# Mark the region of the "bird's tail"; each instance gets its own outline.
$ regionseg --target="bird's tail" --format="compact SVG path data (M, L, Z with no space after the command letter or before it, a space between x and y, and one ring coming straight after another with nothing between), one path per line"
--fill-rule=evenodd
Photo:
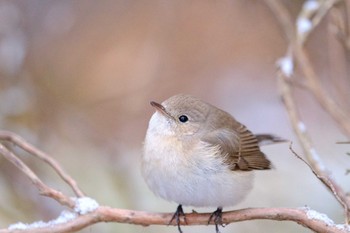
M255 135L258 141L259 146L268 145L278 143L284 142L288 142L289 140L284 139L278 136L271 134L257 134Z

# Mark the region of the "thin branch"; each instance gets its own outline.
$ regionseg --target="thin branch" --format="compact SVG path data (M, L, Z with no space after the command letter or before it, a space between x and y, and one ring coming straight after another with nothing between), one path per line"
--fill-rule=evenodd
M265 0L266 5L267 5L274 14L274 15L277 19L277 21L281 24L281 28L283 29L288 41L293 41L295 37L295 29L292 23L293 22L292 18L288 12L288 11L281 1L275 0Z
M299 115L297 106L294 97L290 80L284 72L278 72L278 85L281 94L293 128L305 153L305 155L313 171L321 177L325 177L332 184L325 186L331 190L333 194L336 193L335 197L339 201L341 205L345 206L344 210L345 210L346 221L348 224L350 217L349 208L350 210L350 200L346 195L342 188L331 178L328 171L322 162L318 154L313 145L306 128ZM344 118L344 113L334 104L333 106L333 101L325 95L325 93L319 84L315 73L307 56L302 46L302 44L298 43L296 37L290 37L290 32L294 30L294 24L290 20L291 18L288 12L282 3L277 0L266 0L266 2L278 20L282 21L280 25L284 26L285 33L288 37L290 45L287 50L288 56L294 55L294 57L298 62L308 82L310 90L312 90L315 96L319 98L319 101L338 122L345 128L350 121ZM350 123L349 125L349 134L350 132ZM334 3L336 1L329 1Z
M67 206L71 208L74 208L74 201L70 198L64 195L60 192L53 189L44 184L38 176L21 160L4 146L0 143L0 154L1 154L9 161L13 164L29 178L34 185L38 190L40 194L54 199L64 206Z
M58 162L48 155L42 151L36 148L19 136L11 132L7 131L0 130L0 140L5 140L10 142L21 148L25 151L34 156L42 160L51 166L56 172L72 189L77 196L78 197L83 197L84 195L82 191L79 188L75 180L68 175L61 167Z
M349 51L350 49L350 1L343 1L345 2L346 12L346 23L347 27L344 31L346 35L346 46Z
M290 120L294 130L305 153L307 159L312 169L317 175L321 177L325 177L331 185L325 186L330 189L335 196L338 201L341 200L339 203L347 208L344 208L346 219L347 224L350 218L349 205L350 207L350 201L343 189L339 186L335 180L330 177L329 172L323 164L318 154L315 149L307 132L306 128L303 124L297 110L296 104L293 97L292 92L290 85L286 80L286 79L281 72L278 80L279 88L281 92Z
M85 215L81 215L68 222L51 226L47 228L38 228L21 230L17 230L0 229L0 233L42 233L46 232L55 233L70 232L77 231L99 222L113 222L126 223L145 226L152 225L167 225L173 214L171 213L150 213L146 212L121 209L114 209L109 207L101 206L94 211ZM223 213L222 218L223 224L227 225L229 223L261 219L283 221L293 221L316 232L323 233L329 232L336 233L349 233L350 229L346 226L342 225L336 225L329 219L326 216L307 208L300 208L296 209L290 208L248 208ZM211 213L190 213L186 215L187 225L208 225L208 220ZM181 224L184 225L186 224L182 219ZM175 223L170 224L174 225Z
M347 205L339 195L337 192L337 190L333 185L334 181L333 183L331 179L330 181L328 176L323 176L317 173L312 166L299 155L296 153L292 147L292 143L291 141L289 148L291 151L295 156L306 164L317 178L327 187L331 190L333 194L341 205L343 206L345 213L345 214L347 217L346 222L349 222L349 218L348 214L349 212L349 208Z
M350 120L349 116L350 114L345 112L327 93L321 86L316 74L312 67L312 65L308 56L303 47L298 46L293 50L297 61L300 66L301 70L303 71L304 75L308 82L308 86L311 91L321 105L335 120L343 131L350 137Z
M286 8L281 1L275 0L264 0L274 14L281 26L290 44L288 49L292 51L291 54L300 67L308 84L309 89L316 99L320 104L335 120L343 131L350 137L350 119L349 117L350 113L344 111L328 94L322 87L318 78L315 72L308 56L303 46L307 38L306 37L300 40L296 34L295 29L295 23L293 23L292 18ZM315 28L321 21L326 14L338 1L336 0L329 0L324 2L320 10L316 15L316 18L313 23L311 30ZM310 33L306 34L309 35Z
M327 0L322 3L319 9L316 13L314 17L312 19L313 28L317 27L320 23L325 17L326 15L334 5L340 1L341 0Z

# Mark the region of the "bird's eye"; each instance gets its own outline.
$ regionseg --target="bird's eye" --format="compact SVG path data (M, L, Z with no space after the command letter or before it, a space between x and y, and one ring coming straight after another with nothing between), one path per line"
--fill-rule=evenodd
M179 121L183 123L187 122L188 121L188 117L186 115L182 115L179 117Z

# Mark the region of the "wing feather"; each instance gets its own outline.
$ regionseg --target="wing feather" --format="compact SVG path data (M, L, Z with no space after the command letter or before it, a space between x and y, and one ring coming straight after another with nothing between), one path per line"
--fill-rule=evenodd
M271 164L269 160L268 160L263 152L261 152L258 144L258 140L255 135L251 132L243 125L240 123L236 129L222 129L215 130L208 134L203 136L202 141L209 143L214 146L220 145L219 146L222 152L222 156L224 157L224 162L228 164L232 170L254 170L271 169Z

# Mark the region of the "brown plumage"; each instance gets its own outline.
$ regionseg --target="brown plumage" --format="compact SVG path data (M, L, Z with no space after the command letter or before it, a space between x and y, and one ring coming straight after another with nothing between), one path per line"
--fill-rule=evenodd
M271 163L258 146L263 143L269 143L282 140L272 135L262 134L256 136L243 125L237 121L228 113L192 96L180 94L173 96L161 103L151 102L156 111L151 117L145 139L142 163L142 173L148 185L153 192L164 199L180 203L173 219L179 220L179 216L183 214L182 205L205 207L218 207L208 221L215 220L217 232L221 217L222 207L235 205L244 199L253 186L254 170L271 169ZM176 221L180 230L180 221Z
M208 103L202 101L193 96L180 94L171 98L164 102L164 107L162 106L164 113L176 120L181 114L188 115L190 119L189 122L192 128L186 128L182 129L180 127L178 135L183 135L185 131L191 130L197 134L201 140L210 144L213 146L219 146L223 156L225 156L225 163L229 164L230 168L233 170L245 170L243 171L270 169L271 167L271 163L266 157L264 153L260 150L259 145L269 144L286 141L278 137L270 134L261 134L255 135L228 113Z
M219 145L223 155L225 155L225 162L229 164L232 170L244 170L246 171L255 169L259 170L271 168L271 163L266 157L264 153L260 150L257 137L243 125L235 120L232 116L228 115L227 120L232 122L229 127L221 128L203 136L202 140L211 144L214 146ZM226 115L227 113L217 108L216 111L222 111L222 114Z

